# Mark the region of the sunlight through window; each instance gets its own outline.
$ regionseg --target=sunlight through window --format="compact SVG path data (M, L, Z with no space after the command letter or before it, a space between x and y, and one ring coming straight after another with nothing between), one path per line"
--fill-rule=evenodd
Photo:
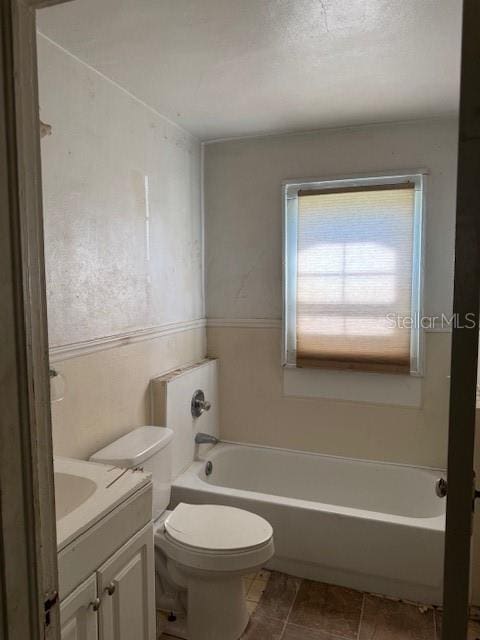
M347 186L329 183L328 187L299 185L294 195L287 194L287 229L292 237L286 239L286 302L295 309L286 309L285 318L291 322L286 328L288 347L287 362L298 366L324 367L411 372L416 338L411 328L394 324L393 317L409 317L416 309L419 293L419 263L418 238L420 222L418 189L414 178L396 182Z

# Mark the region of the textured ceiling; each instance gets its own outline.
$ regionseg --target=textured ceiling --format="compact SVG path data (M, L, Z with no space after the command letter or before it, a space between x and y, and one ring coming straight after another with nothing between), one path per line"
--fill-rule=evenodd
M224 137L420 118L452 113L457 110L460 55L461 0L75 0L39 12L38 25L41 32L163 114L204 140Z

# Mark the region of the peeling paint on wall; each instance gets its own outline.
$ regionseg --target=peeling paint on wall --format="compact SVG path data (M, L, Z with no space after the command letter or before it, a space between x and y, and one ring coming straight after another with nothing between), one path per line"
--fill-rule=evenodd
M51 135L52 131L52 126L48 124L47 124L40 120L40 137L43 138L43 137Z

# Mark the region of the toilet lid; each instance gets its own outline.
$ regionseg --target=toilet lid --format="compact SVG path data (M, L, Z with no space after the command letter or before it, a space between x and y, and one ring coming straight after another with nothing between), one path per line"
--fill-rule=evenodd
M169 536L179 543L210 551L230 551L251 548L264 544L272 538L273 530L270 524L263 518L245 510L227 506L217 505L195 505L180 503L167 518L165 522L165 529Z

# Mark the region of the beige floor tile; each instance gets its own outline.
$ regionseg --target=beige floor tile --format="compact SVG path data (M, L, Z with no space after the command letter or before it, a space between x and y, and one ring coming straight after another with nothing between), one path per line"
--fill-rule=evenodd
M254 613L257 607L258 603L254 601L251 601L247 600L246 604L247 610L250 616Z
M247 593L247 600L259 602L267 586L267 582L258 578L253 581Z
M284 624L282 621L255 614L250 620L246 630L242 636L242 640L280 640L283 632Z
M359 640L434 640L434 614L432 610L422 613L417 606L373 596L365 596L364 610L360 627Z
M286 620L295 599L302 580L300 579L276 572L271 572L270 577L257 609L257 613L268 617L282 620Z
M338 635L348 639L355 640L357 636L362 606L363 594L357 591L341 587L305 580L301 585L291 613L288 620L289 623Z
M327 632L311 629L288 623L287 622L282 640L341 640L340 636L333 635Z
M247 595L250 588L253 583L253 580L244 578L243 580L245 592Z
M267 581L269 580L271 573L272 572L264 569L262 569L262 570L258 572L257 577L259 579Z

